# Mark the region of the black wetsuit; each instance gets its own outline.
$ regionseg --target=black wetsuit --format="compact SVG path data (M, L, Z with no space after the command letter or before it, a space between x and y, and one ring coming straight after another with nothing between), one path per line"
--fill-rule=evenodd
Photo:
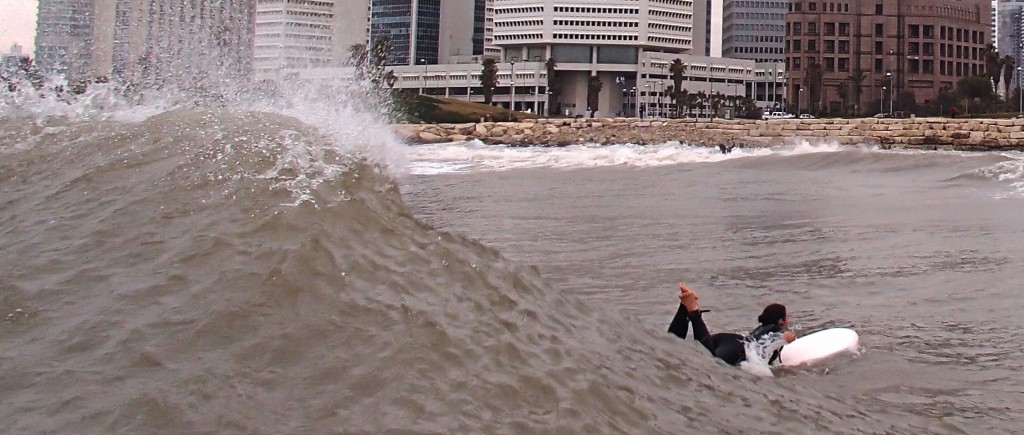
M780 333L786 330L784 326L777 324L763 324L754 329L748 336L732 333L721 333L711 334L703 321L700 309L689 313L684 305L680 304L679 308L667 331L685 340L689 327L689 323L693 323L693 333L694 339L700 342L715 356L732 365L737 365L746 359L745 340L758 340L770 333ZM769 364L773 363L780 357L781 348L772 354L769 360Z

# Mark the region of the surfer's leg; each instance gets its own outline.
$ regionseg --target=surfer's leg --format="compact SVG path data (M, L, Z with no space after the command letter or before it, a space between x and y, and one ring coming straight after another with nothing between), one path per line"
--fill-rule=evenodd
M680 304L676 314L669 326L668 331L678 337L685 339L689 328L689 319L687 315L687 310L684 305Z

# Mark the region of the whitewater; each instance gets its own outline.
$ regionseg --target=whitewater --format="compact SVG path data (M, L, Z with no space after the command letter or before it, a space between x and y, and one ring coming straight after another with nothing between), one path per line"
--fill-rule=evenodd
M409 147L395 140L379 110L309 92L287 104L246 101L219 107L165 102L140 107L100 88L74 105L8 99L0 122L0 319L0 417L9 433L749 433L949 433L1010 432L1021 423L1020 349L1014 343L1021 271L1021 156L1009 154L913 153L819 144L736 150L730 154L683 144L513 148L469 143ZM748 331L759 307L772 300L788 304L803 331L834 325L857 328L865 348L861 355L763 378L716 362L699 345L664 332L675 309L673 283L684 279L701 289L713 330Z

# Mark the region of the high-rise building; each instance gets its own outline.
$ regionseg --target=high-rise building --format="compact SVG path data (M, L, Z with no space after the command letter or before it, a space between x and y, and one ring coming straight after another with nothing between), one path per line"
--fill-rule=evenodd
M991 25L992 43L994 47L998 50L999 31L998 24L998 15L997 0L991 0Z
M94 48L94 28L97 20L102 14L102 9L108 2L99 2L95 0L39 0L36 39L36 63L44 74L58 74L79 77L93 75L94 56L98 54Z
M255 9L255 0L196 0L185 2L178 0L40 0L36 43L39 65L44 72L62 74L73 80L112 76L130 81L182 86L224 79L248 79L251 75Z
M391 65L428 65L455 62L463 58L497 53L489 49L487 5L495 0L476 0L461 2L434 0L372 0L370 12L370 42L386 36L390 39L391 50L387 62Z
M28 57L23 51L23 47L17 43L13 43L10 47L9 53L0 53L0 72L10 72L17 68L22 59Z
M789 78L787 89L790 106L836 113L869 113L885 108L894 99L893 110L902 111L901 103L913 99L914 104L929 103L941 90L954 88L960 78L981 74L984 70L984 48L991 41L990 0L911 0L863 2L844 2L791 0L786 20L786 70Z
M276 73L284 69L309 68L341 64L348 59L348 48L354 44L366 43L369 0L262 0L257 5L255 31L254 66L257 80L273 78Z
M723 52L723 0L694 0L692 3L693 7L692 18L692 53L697 55L721 57Z
M996 12L995 25L998 30L994 43L1002 56L1009 55L1013 57L1017 66L1022 65L1024 44L1024 40L1022 40L1021 23L1024 18L1024 1L1010 0L998 0L996 7Z
M722 57L754 60L758 62L784 62L785 17L788 9L788 0L778 0L752 1L746 0L723 0L723 30Z

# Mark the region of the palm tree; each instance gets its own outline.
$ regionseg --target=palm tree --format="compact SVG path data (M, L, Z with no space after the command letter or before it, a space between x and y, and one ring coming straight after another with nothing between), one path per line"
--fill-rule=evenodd
M1003 82L1007 86L1008 90L1016 67L1014 57L1007 55L1002 58L1002 74Z
M591 118L593 118L597 110L599 102L599 96L603 86L603 83L597 75L591 75L588 80L588 88L587 103Z
M993 44L989 43L984 49L985 73L991 80L996 90L998 90L1002 72L1003 62L998 52L995 48Z
M557 63L554 58L548 58L545 64L547 75L547 89L550 95L548 111L550 115L558 114L560 110L560 105L558 102L560 99L561 85L556 76L557 74Z
M809 99L808 106L809 112L813 111L816 115L819 113L823 82L824 71L821 64L816 61L812 61L807 66L805 78L805 83L809 90Z
M703 110L705 105L708 101L708 95L704 91L700 91L695 94L690 94L693 95L693 99L691 102L693 109L699 109Z
M361 70L364 66L367 60L368 52L366 44L363 43L351 44L348 49L350 58L349 62L355 67L357 71Z
M863 70L855 69L852 74L848 77L850 84L850 89L853 95L854 106L853 110L855 116L860 114L860 105L863 87L863 83L867 76Z
M677 106L677 113L681 108L685 107L687 115L691 114L693 109L697 106L698 97L696 94L688 92L687 90L683 90L683 91L679 93L680 97L681 106Z
M673 87L674 93L672 93L673 99L675 102L678 114L679 107L682 105L682 92L687 92L682 88L682 83L687 66L682 63L681 59L677 58L670 65L671 76L673 83Z
M491 105L493 100L494 89L497 85L497 80L498 70L496 60L492 58L487 58L482 63L483 68L480 80L481 85L483 89L485 104Z
M842 102L842 111L841 109L842 116L848 114L848 108L850 88L850 81L845 80L836 85L836 92L838 96Z

